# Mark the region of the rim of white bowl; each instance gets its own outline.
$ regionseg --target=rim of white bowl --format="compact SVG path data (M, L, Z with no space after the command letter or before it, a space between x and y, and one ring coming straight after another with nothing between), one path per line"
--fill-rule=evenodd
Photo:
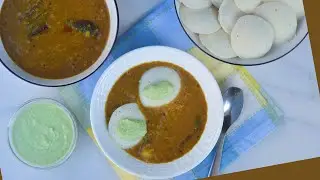
M8 143L11 150L15 157L23 163L29 166L34 168L45 169L49 169L57 167L61 165L67 161L71 156L74 151L75 148L78 140L78 130L75 117L64 105L57 101L49 98L37 98L28 101L21 105L11 118L8 125ZM71 146L69 151L59 160L49 165L44 166L36 165L38 164L33 164L29 162L19 155L14 146L12 140L12 127L14 124L16 120L16 118L24 109L32 104L37 103L41 103L41 102L54 104L56 105L64 111L69 117L71 119L73 131L73 138Z
M198 60L189 54L180 50L168 47L160 46L148 46L131 51L120 57L106 69L98 81L92 96L90 108L90 116L93 132L98 144L104 153L110 160L121 168L134 175L144 178L161 179L174 177L182 174L192 169L204 160L212 150L217 142L221 132L223 121L223 102L221 92L217 83L211 72ZM197 80L201 87L206 98L208 110L208 119L203 133L197 144L186 154L180 158L171 162L159 164L151 164L143 162L133 157L120 148L112 139L109 135L105 118L105 106L109 92L115 83L121 75L133 67L141 64L158 61L171 63L183 68L187 71Z
M266 64L274 62L286 56L292 52L305 40L308 35L309 34L307 25L307 21L305 17L299 20L303 24L298 24L298 28L302 29L300 33L295 36L295 38L290 41L286 43L290 44L291 41L295 41L295 43L294 43L289 46L289 45L285 48L284 47L286 44L280 46L273 46L269 53L273 50L279 48L277 47L281 47L284 48L283 53L282 53L275 58L272 58L269 60L259 62L255 59L244 59L234 60L237 58L227 59L222 59L213 55L202 45L198 39L194 39L196 38L194 34L189 34L187 30L185 28L179 16L178 8L179 8L181 3L179 0L175 0L173 1L177 18L184 32L197 48L198 48L204 53L212 58L213 58L219 61L233 65L246 66L257 66ZM249 64L249 61L253 61L251 62ZM262 57L263 58L266 56ZM257 58L260 59L262 58Z
M79 74L75 75L71 77L60 79L48 79L42 78L32 75L21 68L17 65L15 63L11 58L6 51L2 42L2 38L0 36L0 61L4 66L9 71L17 77L29 83L40 86L49 87L60 87L69 85L74 84L83 80L89 77L99 69L107 59L114 48L119 30L119 11L118 6L116 0L105 0L108 9L110 20L110 29L107 41L104 48L99 57L95 62L95 63ZM4 0L0 1L0 11L1 11ZM2 59L8 59L5 61Z

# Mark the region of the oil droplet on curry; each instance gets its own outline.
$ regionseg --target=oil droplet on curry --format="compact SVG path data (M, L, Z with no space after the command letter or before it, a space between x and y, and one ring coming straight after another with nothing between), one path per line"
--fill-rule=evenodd
M67 78L79 74L94 64L104 49L109 33L109 14L105 0L5 0L1 10L1 23L0 25L2 41L7 52L11 58L17 65L30 74L43 78L52 79L58 79Z
M193 76L183 69L173 64L162 62L153 62L151 63L147 63L134 67L122 75L116 82L108 96L106 104L106 123L108 123L113 112L119 107L128 103L137 103L147 122L147 132L142 141L135 146L126 150L129 154L138 159L150 163L163 163L170 162L181 157L192 149L199 140L204 130L207 119L207 104L202 90L200 86ZM145 72L155 67L159 67L159 66L171 68L177 72L181 78L181 85L180 92L174 100L167 104L162 106L150 108L144 107L141 102L139 96L139 81Z

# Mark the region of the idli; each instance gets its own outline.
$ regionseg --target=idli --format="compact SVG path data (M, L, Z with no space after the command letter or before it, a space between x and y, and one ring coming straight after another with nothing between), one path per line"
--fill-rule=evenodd
M296 13L297 19L300 19L305 16L305 12L303 0L262 0L265 2L272 2L276 1L285 3L291 7L293 8Z
M215 32L219 30L221 27L218 20L218 13L216 9L212 7L207 8L198 10L192 9L185 6L181 4L180 9L180 17L183 24L191 31L195 33L202 34L210 34Z
M184 27L185 31L189 37L190 37L194 44L195 44L201 48L203 50L207 52L209 52L204 45L200 42L199 35L190 31L187 27Z
M221 29L220 30L212 34L206 35L201 35L200 33L199 37L201 42L212 54L218 58L224 59L228 59L233 58L237 56L232 48L230 40L230 35L225 32Z
M201 9L210 7L212 4L210 0L180 0L181 4L182 3L189 8L194 9Z
M261 17L253 15L246 15L238 19L232 31L231 36L231 44L233 49L238 56L243 59L248 59L259 58L263 56L268 52L269 52L273 44L274 38L274 31L272 25Z
M223 28L226 33L230 34L237 20L242 16L246 14L240 10L236 5L234 1L235 0L224 0L221 5L219 9L219 12L218 19L222 28Z
M219 8L221 5L223 0L211 0L212 4L216 7Z
M289 6L288 5L281 2L269 2L263 4L256 8L255 13L257 15L263 18L269 22L273 26L275 34L275 44L281 44L286 42L290 40L295 36L297 28L297 18L295 13L293 9Z
M262 0L234 0L234 1L236 5L240 10L244 12L249 13L253 12L255 8L259 6L261 4Z

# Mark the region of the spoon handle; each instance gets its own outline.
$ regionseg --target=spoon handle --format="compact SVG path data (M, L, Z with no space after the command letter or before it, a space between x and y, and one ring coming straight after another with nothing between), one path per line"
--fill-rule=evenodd
M218 146L216 153L216 154L210 168L208 175L208 177L215 176L219 175L220 165L222 157L222 151L224 139L224 134L221 134L221 135L218 141L217 146L218 144L217 148Z

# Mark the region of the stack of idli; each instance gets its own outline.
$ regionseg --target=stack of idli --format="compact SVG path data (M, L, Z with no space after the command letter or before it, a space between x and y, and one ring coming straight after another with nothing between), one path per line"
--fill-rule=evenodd
M285 44L290 41L295 37L300 20L304 18L305 14L304 9L303 0L178 0L180 4L178 11L179 17L186 31L195 34L199 41L199 46L215 57L222 59L229 59L238 57L242 59L256 59L265 56L273 47Z

